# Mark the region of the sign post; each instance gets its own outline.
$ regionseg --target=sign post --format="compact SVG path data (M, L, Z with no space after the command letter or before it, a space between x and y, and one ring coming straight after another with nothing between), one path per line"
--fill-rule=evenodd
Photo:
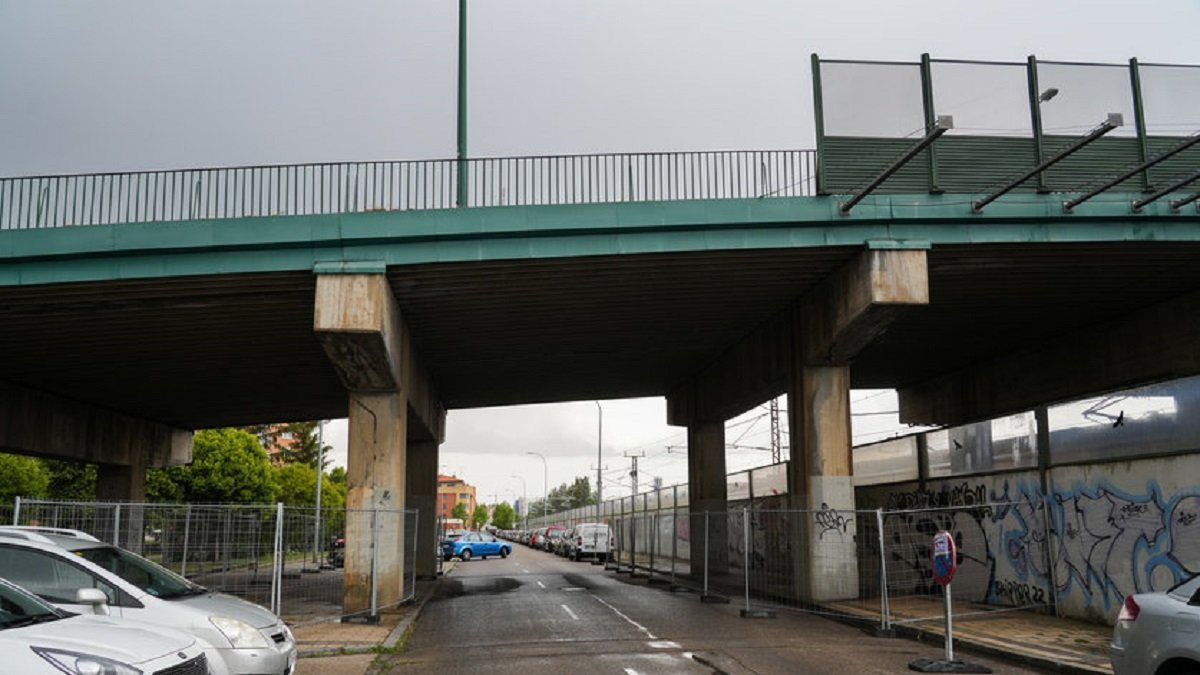
M953 649L951 582L957 570L957 548L952 534L942 529L934 535L931 543L930 558L933 580L943 588L945 623L945 660L918 659L908 664L911 670L922 672L988 673L992 671L984 666L955 660Z
M943 587L945 623L945 657L947 661L954 662L952 625L951 582L957 570L957 553L954 540L949 532L943 530L935 534L932 541L931 554L931 565L935 582Z

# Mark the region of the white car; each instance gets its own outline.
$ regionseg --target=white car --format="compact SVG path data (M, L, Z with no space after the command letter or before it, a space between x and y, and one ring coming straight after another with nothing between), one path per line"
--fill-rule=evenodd
M199 638L213 675L291 675L295 669L296 647L292 633L276 615L261 606L224 594L212 592L146 559L75 530L35 527L0 526L0 575L62 609L85 614L107 613L113 616L182 630ZM79 602L78 589L99 589L104 595L100 603Z
M29 675L207 675L209 671L201 646L194 637L183 632L99 616L78 616L62 611L0 578L0 668L3 672ZM82 599L87 600L90 596L85 590Z
M1200 574L1165 592L1140 594L1127 596L1118 616L1110 648L1110 659L1115 675L1200 675Z

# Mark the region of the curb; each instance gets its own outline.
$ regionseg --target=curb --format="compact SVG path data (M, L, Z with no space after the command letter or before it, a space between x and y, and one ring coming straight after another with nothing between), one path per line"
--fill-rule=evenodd
M993 646L971 637L955 635L954 642L956 649L960 646L977 653L993 657L1005 662L1036 667L1045 670L1072 675L1112 675L1112 671L1108 670L1062 662L1050 657L1038 654ZM898 636L919 642L943 646L945 642L943 634L903 625L893 624L892 628Z
M343 655L366 654L375 653L379 648L390 649L395 647L417 619L436 588L438 580L433 583L429 584L425 590L411 600L412 609L402 618L381 643L375 645L348 647L327 647L304 650L297 650L297 658L326 657Z

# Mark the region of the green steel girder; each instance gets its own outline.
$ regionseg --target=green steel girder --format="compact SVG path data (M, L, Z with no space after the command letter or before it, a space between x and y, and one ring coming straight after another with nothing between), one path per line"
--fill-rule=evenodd
M326 269L361 263L392 265L694 251L863 245L873 240L916 241L936 247L943 244L1156 241L1200 241L1200 212L1174 212L1164 200L1132 214L1129 204L1141 195L1112 194L1063 214L1063 194L1025 195L995 202L981 215L969 212L974 194L875 195L861 202L851 215L839 215L838 204L845 196L456 209L234 219L10 231L0 231L0 286L211 274Z

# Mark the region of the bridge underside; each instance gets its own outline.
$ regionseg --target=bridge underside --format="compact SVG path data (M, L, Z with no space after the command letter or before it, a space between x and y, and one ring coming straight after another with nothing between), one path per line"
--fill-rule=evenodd
M447 409L539 402L666 395L854 257L862 247L840 247L719 251L418 265L388 268L387 278L412 337ZM0 371L5 382L179 428L193 429L277 420L347 416L346 391L313 333L314 273L297 271L0 287ZM892 387L909 391L1073 333L1082 351L1125 316L1200 290L1200 243L1176 242L934 245L928 252L930 304L899 316L882 335L864 347L852 363L851 382L854 388ZM930 411L912 422L958 422ZM1053 373L1027 372L1022 379L1059 378ZM1168 365L1150 378L1181 374ZM1002 410L978 410L962 414L985 416ZM1012 401L1007 408L1045 401Z

